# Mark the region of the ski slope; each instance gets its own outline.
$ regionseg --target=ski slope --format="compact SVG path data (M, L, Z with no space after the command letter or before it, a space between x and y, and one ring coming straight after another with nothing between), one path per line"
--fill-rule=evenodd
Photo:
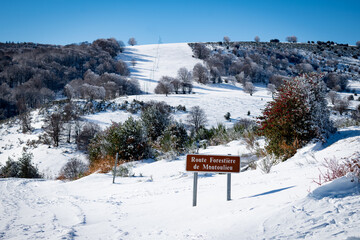
M331 136L326 144L310 143L290 159L273 167L269 174L264 174L259 168L232 175L232 201L226 201L226 174L199 174L198 191L198 205L192 208L192 194L193 174L185 171L185 156L181 156L174 160L146 160L128 164L135 176L118 178L112 185L112 174L94 174L72 182L54 180L62 166L73 156L86 160L86 156L76 150L75 146L62 143L58 149L41 145L31 150L34 155L34 163L48 176L49 180L15 179L0 179L0 239L185 239L360 239L359 225L360 221L360 185L349 177L344 177L320 187L313 181L317 180L325 159L349 157L359 151L360 141L360 127L347 127ZM131 68L132 76L138 79L142 90L148 94L117 98L117 102L137 100L146 101L164 101L172 106L185 105L187 109L197 105L204 109L208 119L208 127L222 123L230 127L237 119L244 118L255 119L271 98L264 86L256 86L256 92L251 96L243 92L241 86L236 84L194 85L194 94L184 95L156 95L152 93L161 76L176 76L178 68L185 67L190 69L201 60L192 58L192 53L187 44L161 44L129 47L118 57L130 63L133 58L138 63ZM21 134L16 123L2 126L0 130L0 163L4 164L8 157L18 158L27 140L36 139L41 132L42 119L34 111L32 123L35 130L28 134ZM84 120L95 122L105 129L113 121L125 121L131 114L124 111L109 111L86 116ZM229 154L238 155L249 153L243 141L233 141L228 144L199 150L205 154ZM177 113L172 116L177 120L185 121L187 114ZM226 112L231 112L231 121L225 121L224 116Z

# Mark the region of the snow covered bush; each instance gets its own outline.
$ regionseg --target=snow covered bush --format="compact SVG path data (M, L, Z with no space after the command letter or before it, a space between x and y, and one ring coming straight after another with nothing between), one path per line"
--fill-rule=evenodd
M145 128L147 136L153 141L156 141L158 137L162 135L163 132L170 123L171 121L171 107L164 102L159 102L151 101L146 104L142 110L141 117L141 119Z
M335 102L334 106L334 110L339 112L340 115L344 115L343 114L348 108L350 103L349 102L349 101L347 97L343 97L342 99L337 99Z
M77 158L71 158L60 171L60 178L62 178L72 180L79 178L84 175L87 170L88 172L88 166Z
M167 127L163 133L159 138L160 147L164 152L168 152L172 151L176 153L184 153L186 150L187 146L189 142L189 138L186 131L185 127L182 123L174 122Z
M0 170L0 177L3 178L14 177L18 177L19 170L19 166L18 162L17 162L10 158L9 157L5 164L5 166L2 166Z
M315 181L316 180L313 181L319 185L325 184L323 183L329 182L349 174L355 180L356 178L359 182L360 180L360 152L356 152L352 157L348 158L342 158L340 162L337 158L327 159L325 159L325 163L322 165L326 168L325 172L320 171L319 179Z
M37 168L31 163L33 156L31 153L26 153L28 152L24 151L18 161L15 161L10 158L8 160L5 165L0 170L0 177L5 178L11 177L22 178L40 178L42 177Z
M126 164L121 164L116 170L116 176L123 177L129 177L134 175L132 171L132 165L125 163Z
M112 123L112 125L104 131L96 135L89 145L88 149L90 162L92 163L102 159L107 159L111 160L115 157L116 153L119 153L119 159L127 161L131 161L149 157L150 153L150 149L144 129L140 121L137 121L130 117L123 123Z
M257 165L263 173L268 174L266 173L270 173L272 166L276 164L277 160L275 156L272 154L266 154L257 164Z
M197 43L193 44L193 49L194 57L201 59L205 59L209 57L210 53L210 49L208 49L206 45L202 43Z
M96 124L92 123L86 123L81 130L77 136L76 139L77 148L80 150L85 151L87 151L88 147L89 143L90 145L90 141L96 134L96 133L100 131L100 127Z
M332 123L329 118L330 115L325 97L325 86L321 79L321 75L311 74L306 74L287 81L279 88L274 100L268 104L259 119L261 126L259 130L260 134L266 137L267 141L266 150L270 153L285 160L295 154L297 149L303 146L311 140L315 138L324 141L328 137L329 133L335 130Z

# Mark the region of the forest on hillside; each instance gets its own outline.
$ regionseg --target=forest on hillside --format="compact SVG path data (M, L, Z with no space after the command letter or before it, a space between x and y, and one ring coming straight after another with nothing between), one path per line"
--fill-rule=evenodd
M117 94L122 94L127 91L131 93L140 93L136 82L128 80L129 70L127 66L123 61L115 59L119 52L123 51L125 45L122 41L118 41L113 38L109 39L98 39L91 43L72 44L63 46L31 43L0 43L0 120L15 116L27 111L27 109L39 107L55 99L56 94L61 93L66 95L70 98L80 96L91 99L100 96L111 98ZM114 92L114 88L119 90Z
M286 79L305 73L316 72L325 73L324 80L328 88L335 91L346 91L348 80L359 80L360 70L357 60L360 56L360 47L350 46L342 44L337 45L333 42L301 43L277 43L272 42L268 43L260 42L214 42L212 43L195 43L189 44L192 48L195 58L204 59L206 71L205 77L197 77L198 81L205 83L211 82L216 83L221 82L225 79L228 81L235 81L241 83L245 86L248 83L258 83L273 84L276 88Z

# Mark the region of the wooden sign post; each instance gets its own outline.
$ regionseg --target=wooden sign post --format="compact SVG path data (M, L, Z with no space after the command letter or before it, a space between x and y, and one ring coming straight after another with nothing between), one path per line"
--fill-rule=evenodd
M227 173L227 201L231 200L231 173L240 173L240 156L220 155L205 155L191 154L187 155L186 164L186 171L190 171L194 172L193 200L193 206L196 206L197 202L197 186L198 172L210 172L223 173Z

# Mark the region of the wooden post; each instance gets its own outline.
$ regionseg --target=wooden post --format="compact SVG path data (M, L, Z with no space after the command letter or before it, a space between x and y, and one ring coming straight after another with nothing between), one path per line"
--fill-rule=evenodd
M116 153L116 157L115 162L113 173L113 185L115 183L116 169L118 161L118 153Z

